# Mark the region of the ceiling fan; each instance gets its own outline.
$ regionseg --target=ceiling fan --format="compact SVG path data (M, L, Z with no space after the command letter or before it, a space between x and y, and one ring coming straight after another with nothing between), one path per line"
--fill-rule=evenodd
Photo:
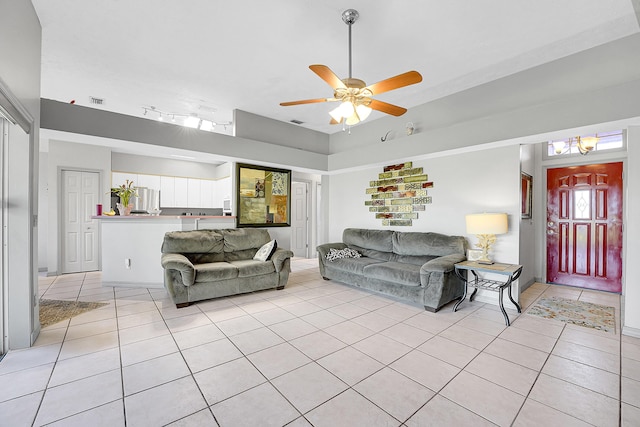
M421 82L423 77L416 71L411 71L389 78L368 86L363 80L352 78L351 27L359 17L359 13L353 9L347 9L342 14L342 20L349 26L349 78L341 79L328 67L324 65L310 65L309 68L333 88L334 94L332 98L319 98L280 103L281 106L287 106L326 102L342 102L339 106L330 112L331 118L330 124L341 124L354 125L366 119L373 109L395 116L402 116L408 109L371 98L375 95Z

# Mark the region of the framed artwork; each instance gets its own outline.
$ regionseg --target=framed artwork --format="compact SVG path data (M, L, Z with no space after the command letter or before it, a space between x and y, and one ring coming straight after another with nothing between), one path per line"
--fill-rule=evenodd
M237 163L236 168L236 182L237 192L236 196L237 206L237 227L267 227L290 226L290 209L291 171L287 170Z
M483 252L482 250L476 249L468 249L467 252L467 260L472 261L476 261L482 258Z
M532 216L532 176L525 173L521 173L521 218L526 219L530 219Z

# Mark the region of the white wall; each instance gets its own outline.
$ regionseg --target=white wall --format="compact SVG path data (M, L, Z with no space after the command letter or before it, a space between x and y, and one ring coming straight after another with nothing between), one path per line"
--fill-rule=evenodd
M173 176L214 180L221 178L218 168L222 165L189 161L137 155L120 153L115 152L111 154L113 171L134 173L139 174ZM223 171L229 168L221 167Z
M49 213L48 194L48 152L39 152L39 177L38 208L38 216L39 220L38 229L38 271L47 271L48 262L47 249Z
M37 280L38 232L37 227L39 130L40 126L41 27L31 1L2 2L0 14L0 80L15 101L11 106L3 104L5 108L18 108L21 116L31 122L29 136L17 127L10 129L6 163L8 167L3 173L3 179L8 181L7 203L11 207L7 220L8 253L9 257L6 274L7 300L2 302L9 313L2 312L6 320L7 342L9 349L28 347L36 339L39 329L37 297Z
M60 188L60 169L95 171L100 173L100 184L103 206L110 206L111 152L109 148L90 145L79 144L61 141L50 140L48 157L47 176L42 178L47 180L48 186L48 207L47 254L47 267L49 275L59 274L60 252L59 221L60 207L59 203L61 199Z
M433 197L432 204L426 205L426 212L419 212L419 217L411 227L383 227L380 222L364 203L368 198L365 192L370 180L375 180L383 170L379 167L349 173L330 175L328 241L341 241L343 229L350 227L381 229L390 229L401 231L436 232L449 235L465 235L472 247L477 241L476 236L466 234L465 215L469 213L494 212L507 212L509 219L509 234L499 236L492 255L499 262L518 263L518 233L520 213L519 206L519 161L520 155L518 146L507 147L413 162L413 167L422 167L430 181L434 181L434 187L428 190L428 195Z
M640 337L640 284L637 279L640 275L640 227L638 220L640 216L640 127L634 126L628 128L627 139L628 144L627 162L625 166L626 176L626 181L624 227L624 239L623 244L624 250L623 263L624 267L623 286L624 312L623 333Z
M519 280L522 292L536 280L536 255L535 236L537 231L535 226L535 222L532 210L532 218L528 219L519 219L520 226L519 245L519 264L523 265L523 271ZM531 176L534 188L541 185L541 182L536 175L535 158L535 150L541 150L541 144L521 145L521 171ZM540 202L539 200L533 200L534 205Z

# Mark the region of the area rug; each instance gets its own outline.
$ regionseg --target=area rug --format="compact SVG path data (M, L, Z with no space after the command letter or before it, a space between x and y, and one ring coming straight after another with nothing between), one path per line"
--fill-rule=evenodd
M609 332L615 331L615 307L607 306L588 302L573 300L557 297L544 297L539 300L527 312L527 314L556 320L581 326Z
M59 300L55 300L41 299L39 315L41 328L66 320L91 310L107 305L109 303L89 302L82 302Z

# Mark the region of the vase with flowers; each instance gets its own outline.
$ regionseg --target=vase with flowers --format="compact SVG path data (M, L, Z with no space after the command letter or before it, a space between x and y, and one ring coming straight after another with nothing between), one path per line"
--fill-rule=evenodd
M120 197L120 202L116 205L121 216L130 215L133 205L131 202L131 198L137 196L137 189L133 185L133 181L126 180L125 184L120 185L119 187L115 187L111 188L111 194L114 194Z

